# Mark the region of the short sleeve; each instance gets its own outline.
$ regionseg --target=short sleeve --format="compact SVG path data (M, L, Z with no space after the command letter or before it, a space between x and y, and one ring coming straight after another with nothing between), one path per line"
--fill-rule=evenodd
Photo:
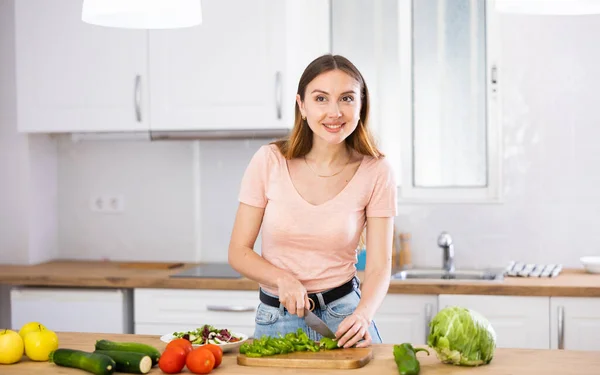
M388 161L385 158L378 161L379 164L376 170L375 182L372 194L366 208L366 217L392 217L397 215L397 189L396 182L393 171Z
M262 208L266 207L267 201L266 191L268 182L269 168L269 155L270 151L268 146L261 146L259 150L256 151L246 169L242 178L240 190L238 198L240 202L253 206Z

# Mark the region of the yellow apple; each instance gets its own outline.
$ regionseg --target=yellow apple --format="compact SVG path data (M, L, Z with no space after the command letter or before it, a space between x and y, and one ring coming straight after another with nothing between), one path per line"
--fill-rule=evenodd
M25 337L24 341L25 353L28 358L34 361L48 361L50 353L58 348L58 338L55 332L47 329L39 329L39 330L28 333Z
M22 339L18 333L14 331L6 329L0 329L0 364L11 364L16 363L20 361L23 355L23 348L24 344Z
M42 329L46 329L46 327L42 324L38 322L31 322L24 324L19 331L19 334L24 341L25 337L29 332L38 331Z

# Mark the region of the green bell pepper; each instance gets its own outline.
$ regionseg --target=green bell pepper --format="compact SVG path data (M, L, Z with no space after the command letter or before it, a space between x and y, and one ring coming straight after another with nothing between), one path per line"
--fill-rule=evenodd
M394 359L398 369L400 375L418 375L420 371L420 363L416 357L416 353L420 351L426 351L428 356L430 354L428 350L424 348L415 348L409 343L404 343L399 345L394 345L393 350Z
M295 332L291 332L283 336L280 333L279 337L273 337L265 336L253 340L251 344L246 342L241 345L239 351L249 357L261 357L294 352L299 351L309 351L316 352L320 350L319 345L308 337L308 335L300 328Z
M339 349L338 342L336 339L332 339L327 337L323 337L320 341L320 342L319 346L327 350Z

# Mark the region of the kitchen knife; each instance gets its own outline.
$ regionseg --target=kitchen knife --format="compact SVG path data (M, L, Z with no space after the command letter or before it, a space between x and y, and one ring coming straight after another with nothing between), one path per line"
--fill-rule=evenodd
M307 309L305 309L305 314L304 318L307 325L315 331L324 337L335 339L335 335L329 328L324 321L317 317L314 313Z

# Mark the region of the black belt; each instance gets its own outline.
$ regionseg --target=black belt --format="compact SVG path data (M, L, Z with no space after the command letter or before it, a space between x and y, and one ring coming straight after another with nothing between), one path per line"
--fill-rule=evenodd
M356 278L352 278L352 279L342 285L322 293L321 294L323 298L325 305L338 299L345 296L354 290L355 285L358 286L358 281ZM260 301L267 305L278 308L280 306L280 302L278 298L268 295L261 289L259 295ZM310 307L317 308L321 305L320 304L316 292L308 295L308 297L312 302Z

